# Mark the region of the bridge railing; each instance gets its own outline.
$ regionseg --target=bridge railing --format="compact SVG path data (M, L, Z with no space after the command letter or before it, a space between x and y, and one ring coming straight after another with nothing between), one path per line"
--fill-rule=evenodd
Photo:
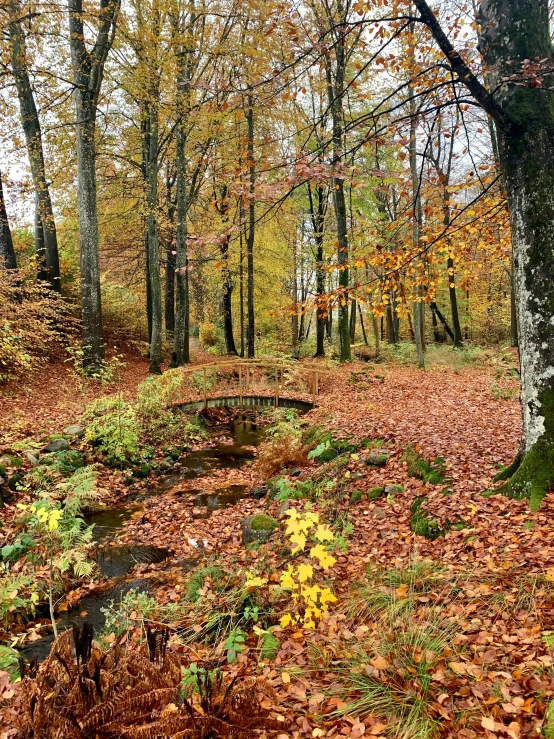
M254 395L273 398L275 406L279 408L279 401L283 398L297 399L317 405L322 383L330 375L330 371L320 366L303 364L299 362L283 360L227 358L215 362L182 367L183 382L179 395L173 402L180 404L202 400L206 408L209 399L228 395L233 391L239 398L239 405L243 405L243 397Z

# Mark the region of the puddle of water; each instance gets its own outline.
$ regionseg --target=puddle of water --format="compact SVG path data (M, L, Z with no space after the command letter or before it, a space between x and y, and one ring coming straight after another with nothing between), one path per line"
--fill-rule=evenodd
M236 484L214 489L207 493L198 493L194 498L194 505L207 507L209 511L223 509L236 504L240 500L247 497L248 486Z
M139 592L146 592L150 588L147 580L137 578L132 580L119 583L109 591L91 595L83 598L76 606L61 614L57 622L58 633L60 633L72 627L74 623L81 626L85 620L93 625L95 635L99 634L104 628L106 617L102 610L107 608L112 601L116 606L126 594L132 590ZM54 638L53 631L38 641L31 642L20 649L21 655L28 660L37 659L40 663L48 656Z
M135 566L139 564L150 564L159 563L171 556L171 552L167 549L150 546L135 546L131 545L127 546L110 546L99 550L95 558L97 564L101 572L106 576L110 578L120 577L126 575Z

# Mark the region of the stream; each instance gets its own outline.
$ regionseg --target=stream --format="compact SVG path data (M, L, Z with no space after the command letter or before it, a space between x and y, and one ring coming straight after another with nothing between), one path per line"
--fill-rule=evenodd
M215 470L238 469L254 456L252 449L263 440L263 430L250 420L245 421L237 420L230 427L231 443L223 443L186 454L177 462L174 470L151 481L143 494L126 504L103 509L85 517L87 525L94 524L93 539L98 546L95 560L101 573L114 582L84 598L68 610L57 615L58 633L70 628L75 623L81 626L84 620L92 624L97 634L103 630L107 618L103 611L113 603L117 605L130 590L144 592L149 590L149 581L139 574L129 575L136 565L161 563L172 555L171 550L145 545L120 545L112 542L127 520L142 508L141 501L153 496L164 494L184 480L202 480L203 476ZM205 517L211 515L211 511L234 505L248 494L248 486L234 485L212 489L198 486L198 489L181 493L192 505L201 507ZM54 638L52 630L45 636L22 647L19 652L28 660L36 659L40 662L48 656ZM197 563L194 559L190 564L190 569Z

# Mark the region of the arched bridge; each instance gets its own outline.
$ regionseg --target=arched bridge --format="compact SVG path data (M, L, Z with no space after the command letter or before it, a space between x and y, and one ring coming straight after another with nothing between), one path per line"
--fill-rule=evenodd
M317 405L322 385L331 372L321 366L304 364L299 361L227 358L211 363L182 367L183 381L178 392L172 398L171 404L187 410L198 410L205 408L229 406L242 407L270 406L308 410Z

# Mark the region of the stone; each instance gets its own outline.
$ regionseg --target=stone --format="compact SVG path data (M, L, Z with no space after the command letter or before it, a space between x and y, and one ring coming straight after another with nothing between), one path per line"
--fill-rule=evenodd
M83 437L85 432L84 428L82 426L75 424L66 427L63 431L64 435L73 436L79 438Z
M250 494L249 492L249 497L254 499L259 500L265 497L268 493L268 488L264 486L259 486L251 489Z
M362 472L356 471L351 476L351 480L356 481L358 481L364 478L364 476Z
M4 467L4 468L12 466L11 465L11 458L7 455L3 455L1 456L0 457L0 466Z
M15 491L16 490L18 485L22 482L23 478L23 475L19 473L14 473L10 478L8 482L8 486L10 490Z
M382 520L386 518L386 513L383 509L379 507L375 507L373 511L373 516L378 520Z
M292 477L297 477L301 475L301 471L300 468L296 467L289 472L289 475Z
M6 483L5 479L2 477L0 477L0 487Z
M172 469L174 465L174 461L172 457L168 456L163 459L163 460L160 464L160 469L163 470L168 470Z
M381 497L385 492L385 488L381 487L373 487L368 490L368 499L371 500L375 500Z
M372 466L382 467L386 465L390 455L386 453L380 453L376 451L372 451L366 458L365 461L367 465Z
M28 463L34 466L38 465L39 461L36 456L31 453L32 452L28 452L25 454L26 460L27 458Z
M68 441L62 438L60 439L56 439L52 441L46 445L41 449L42 453L55 453L69 450L70 446Z
M276 514L275 514L278 518L284 515L284 513L290 509L290 501L286 500L277 507Z
M210 510L205 506L194 506L191 511L192 517L197 519L202 518L208 518L211 514Z
M402 493L404 489L402 485L396 484L392 484L385 487L384 491L386 495L393 495Z
M353 504L357 503L361 501L363 496L363 492L360 490L353 490L351 494L350 499L350 503Z
M245 546L252 543L264 543L268 541L274 532L279 526L279 522L267 514L259 513L242 520L241 523L242 541Z

